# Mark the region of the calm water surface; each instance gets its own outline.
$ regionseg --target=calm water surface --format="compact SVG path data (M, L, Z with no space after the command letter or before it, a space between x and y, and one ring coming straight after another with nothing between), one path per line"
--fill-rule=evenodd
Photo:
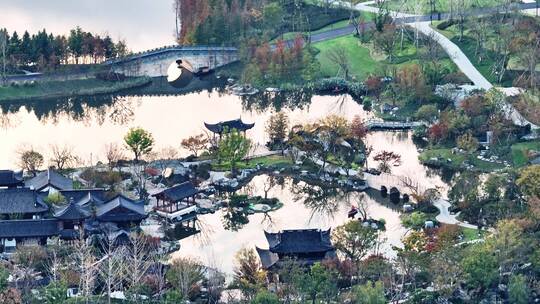
M18 148L31 144L45 155L50 144L71 145L87 165L104 158L104 145L113 142L121 144L123 136L130 127L139 126L152 132L156 141L156 148L172 146L179 148L181 139L204 132L204 122L216 122L240 117L247 122L255 122L255 126L247 135L264 150L266 140L265 125L273 111L271 107L261 107L257 110L246 110L246 102L236 96L205 91L179 96L163 96L91 97L46 101L23 104L0 104L0 168L15 168ZM199 235L181 241L181 249L174 256L191 256L231 274L235 252L244 246L267 246L263 230L276 231L284 229L317 228L321 229L334 228L347 220L347 212L352 205L366 204L370 215L376 219L383 218L387 224L383 237L388 241L380 250L388 256L393 256L392 245L400 246L400 240L405 232L399 221L399 214L387 200L379 197L376 193L325 193L324 197L314 195L309 189L286 179L282 185L276 185L269 191L269 197L275 197L284 203L284 207L268 214L249 215L249 223L235 231L224 229L223 211L200 216L199 225L202 231ZM382 150L394 151L402 155L403 165L393 168L395 174L408 176L421 182L424 187L446 186L440 177L419 163L417 149L409 132L372 132L366 140L374 147L373 155ZM312 122L329 114L342 115L351 120L356 114L368 119L372 115L347 96L313 96L310 103L300 108L283 108L289 115L292 124ZM258 176L242 191L254 195L262 195L266 176ZM183 156L188 155L187 151L182 151ZM372 159L370 166L376 166Z
M333 228L348 221L347 214L352 205L357 206L362 203L367 208L369 215L375 219L383 218L386 222L386 231L381 235L381 239L386 241L379 251L389 257L395 256L391 246L401 246L401 238L407 231L400 225L399 213L387 198L383 199L376 191L365 193L352 193L330 192L324 195L315 197L311 191L311 187L302 183L294 184L291 179L285 179L284 184L274 186L268 193L268 197L275 197L285 204L282 208L267 214L255 214L249 216L249 223L235 231L224 229L223 210L215 213L199 216L201 233L192 237L180 241L181 249L173 255L196 258L229 274L233 271L235 253L243 247L252 248L256 246L263 248L269 248L264 235L264 230L274 232L286 229L298 229L307 228L324 229ZM252 195L264 195L264 185L268 176L262 175L254 178L242 192Z
M12 168L17 160L17 150L25 146L31 145L46 156L50 144L70 145L86 165L104 159L104 146L112 142L122 144L123 137L130 127L139 126L151 132L155 139L157 149L170 146L180 149L181 140L190 136L205 132L204 122L212 123L241 117L246 122L255 122L255 126L247 135L262 147L267 140L265 133L265 124L273 110L255 111L244 110L239 96L203 92L178 96L156 97L120 97L108 102L91 98L68 99L55 101L41 101L30 104L0 105L0 135L2 143L0 149L0 167ZM292 124L303 123L316 120L328 114L338 114L351 118L356 114L367 116L358 104L347 98L331 96L314 96L311 104L303 109L287 110ZM185 157L188 151L182 151Z

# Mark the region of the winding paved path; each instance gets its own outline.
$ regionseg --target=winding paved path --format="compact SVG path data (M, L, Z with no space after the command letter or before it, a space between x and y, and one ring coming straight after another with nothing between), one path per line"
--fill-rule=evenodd
M443 49L460 70L464 74L474 83L474 85L485 90L488 90L494 87L476 68L469 59L458 46L449 39L434 29L429 20L430 16L420 15L414 15L398 12L390 12L391 16L399 23L403 23L408 25L425 35L433 38ZM504 109L507 118L512 120L515 125L522 126L529 125L534 129L539 129L540 127L529 121L518 112L510 103L506 103ZM356 10L376 13L380 10L376 7L368 6L374 2L372 1L356 4ZM472 10L466 15L479 15L497 12L502 8L487 8ZM520 92L520 88L497 88L508 97ZM514 6L518 9L524 9L529 8L535 3L522 3ZM445 19L450 16L444 13L440 19Z

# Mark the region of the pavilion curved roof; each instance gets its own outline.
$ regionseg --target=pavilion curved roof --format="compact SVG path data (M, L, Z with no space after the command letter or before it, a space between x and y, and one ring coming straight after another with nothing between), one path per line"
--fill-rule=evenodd
M330 236L330 229L326 230L310 229L301 229L297 230L286 230L276 233L271 233L264 231L269 245L269 251L275 253L285 253L283 254L298 253L325 252L335 250L331 243Z
M70 221L77 220L82 220L90 217L90 212L86 210L82 206L78 204L74 201L71 201L70 203L56 210L54 217L61 220L66 220Z
M215 124L204 123L206 128L212 132L215 133L221 134L225 130L230 130L235 129L238 131L246 131L254 127L255 123L244 123L240 118L238 119L232 120L219 122Z

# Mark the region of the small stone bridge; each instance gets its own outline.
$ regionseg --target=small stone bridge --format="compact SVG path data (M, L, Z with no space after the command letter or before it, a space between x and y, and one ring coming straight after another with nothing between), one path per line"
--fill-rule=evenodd
M129 76L147 76L154 77L167 76L167 70L171 63L175 62L176 60L181 59L190 63L195 71L202 67L208 67L214 69L236 61L238 60L238 48L230 47L198 46L187 46L173 45L134 54L125 57L108 60L103 64L112 67L113 71L125 74Z
M406 130L421 126L425 126L426 124L422 122L396 122L390 121L372 120L368 120L365 125L370 130Z

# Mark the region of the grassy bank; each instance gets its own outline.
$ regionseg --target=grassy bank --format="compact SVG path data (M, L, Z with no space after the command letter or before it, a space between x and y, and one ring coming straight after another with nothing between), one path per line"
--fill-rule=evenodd
M429 14L431 10L429 2L422 2L414 0L400 1L402 0L387 0L389 10L394 11L398 11L412 13L425 14ZM477 0L471 3L470 9L477 8L494 7L502 4L496 0ZM440 0L435 2L435 11L440 12L449 12L452 10L451 6L452 0ZM456 11L459 4L453 3L453 10Z
M75 96L83 96L101 94L108 94L145 85L151 82L151 77L136 77L130 78L123 81L114 82L95 79L96 78L77 80L39 82L32 84L19 85L6 87L0 87L0 102L7 101L28 100L56 98Z
M398 44L394 53L394 57L391 62L382 54L376 51L373 43L369 42L363 43L359 38L352 35L348 35L321 42L312 44L318 50L317 59L320 64L320 72L322 77L334 77L338 72L338 66L328 58L332 49L340 48L345 50L350 66L350 75L361 81L371 74L382 74L385 67L401 67L407 65L420 63L419 50L411 41L405 40L402 49ZM442 64L441 68L447 68L452 71L456 71L457 69L449 57L445 56L438 61Z
M292 162L290 158L279 155L272 155L268 156L264 156L255 158L240 162L236 164L237 169L243 169L254 168L258 165L269 166L273 166L279 169L280 168L288 167L292 165ZM219 164L214 162L212 165L212 170L219 171L226 171L230 170L230 164L224 163Z
M478 159L476 152L474 155L470 155L462 153L452 153L451 149L447 148L442 148L438 149L432 149L424 151L418 156L422 164L446 168L459 171L465 169L465 162L467 162L474 166L472 170L484 172L490 172L504 167L502 164L490 162Z
M532 142L527 142L517 143L511 146L511 152L513 164L518 167L522 166L527 165L530 160L529 157L529 152L536 151L540 151L540 141L534 141Z

